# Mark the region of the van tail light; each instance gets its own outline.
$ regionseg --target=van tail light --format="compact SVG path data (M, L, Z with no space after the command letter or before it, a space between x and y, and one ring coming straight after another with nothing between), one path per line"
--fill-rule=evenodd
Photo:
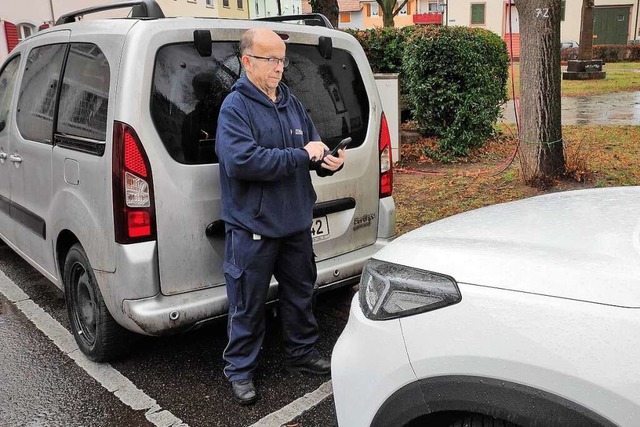
M126 244L154 240L156 239L156 223L152 175L149 160L135 131L128 125L118 122L114 122L112 175L115 236L116 243Z
M392 195L393 182L392 155L391 141L390 134L386 118L383 112L381 120L381 125L379 138L380 172L380 190L379 195L381 199Z

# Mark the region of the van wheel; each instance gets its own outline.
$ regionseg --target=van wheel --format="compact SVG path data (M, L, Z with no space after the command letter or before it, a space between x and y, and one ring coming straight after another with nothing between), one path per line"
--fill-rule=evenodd
M72 331L78 346L87 357L93 361L100 362L111 360L121 354L129 340L131 333L123 328L113 319L106 306L99 289L92 269L85 252L80 244L76 244L71 247L66 257L64 268L64 284L67 309Z

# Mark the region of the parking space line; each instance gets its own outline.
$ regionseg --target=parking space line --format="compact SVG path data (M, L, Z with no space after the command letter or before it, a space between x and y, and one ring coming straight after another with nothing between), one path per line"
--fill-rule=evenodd
M129 379L107 363L97 363L90 360L80 351L71 333L33 301L0 270L0 292L14 305L65 354L69 357L107 390L115 396L126 405L137 411L145 411L145 418L157 427L189 427L170 412L161 408L156 401L134 385Z
M309 393L261 419L249 427L280 427L284 424L288 423L320 403L325 399L332 395L332 386L331 381L327 381L314 391Z

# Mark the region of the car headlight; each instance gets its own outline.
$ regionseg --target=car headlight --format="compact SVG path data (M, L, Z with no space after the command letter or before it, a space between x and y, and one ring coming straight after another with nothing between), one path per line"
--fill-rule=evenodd
M364 266L359 287L359 297L360 305L366 317L373 320L383 320L392 319L429 311L455 304L461 301L462 297L456 282L453 277L401 265L370 259Z

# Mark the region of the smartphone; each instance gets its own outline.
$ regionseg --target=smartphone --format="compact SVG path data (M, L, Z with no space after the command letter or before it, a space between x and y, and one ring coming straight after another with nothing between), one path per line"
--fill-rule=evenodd
M347 148L348 145L352 142L352 138L351 137L347 137L338 143L338 145L332 150L330 154L333 156L337 157L338 156L338 152L339 150Z

